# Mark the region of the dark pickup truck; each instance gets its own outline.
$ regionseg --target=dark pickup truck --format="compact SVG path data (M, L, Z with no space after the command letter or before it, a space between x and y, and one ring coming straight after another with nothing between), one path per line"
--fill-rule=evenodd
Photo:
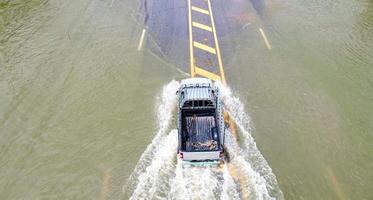
M219 95L219 89L213 84L211 80L204 78L190 78L182 80L180 87L177 92L179 98L178 113L178 153L180 158L183 162L183 164L195 165L218 164L222 161L223 156L224 136L225 131L221 99Z

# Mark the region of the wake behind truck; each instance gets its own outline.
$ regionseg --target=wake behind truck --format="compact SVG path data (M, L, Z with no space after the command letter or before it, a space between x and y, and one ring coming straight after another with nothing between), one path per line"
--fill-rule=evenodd
M219 94L219 89L215 86L211 80L204 78L191 78L182 80L177 93L179 99L178 110L178 154L183 163L195 166L210 164L219 164L223 158L223 152L225 128L224 124L222 102L221 98Z

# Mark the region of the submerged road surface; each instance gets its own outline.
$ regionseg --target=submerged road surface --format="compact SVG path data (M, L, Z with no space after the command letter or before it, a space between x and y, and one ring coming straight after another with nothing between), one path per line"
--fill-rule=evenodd
M222 198L243 198L225 171L185 171L192 177L202 177L208 181L186 182L174 159L173 149L172 112L166 109L172 107L173 95L168 93L178 84L171 79L179 80L190 75L187 1L151 0L134 1L112 0L1 0L0 8L0 199L126 199L142 193L144 186L128 195L128 181L149 145L154 143L163 157L151 156L148 162L157 163L159 159L171 163L161 170L158 165L144 165L144 169L163 173L163 179L157 180L155 176L142 176L146 187L150 181L164 183L153 186L156 198L167 197L168 193L183 197L204 187L207 200L210 194L220 193ZM213 0L212 7L226 78L233 92L227 95L238 118L250 137L240 144L250 150L256 142L256 151L242 152L242 156L254 158L260 153L267 163L264 168L262 159L250 162L250 167L260 174L274 174L285 199L373 199L373 159L372 136L373 124L373 3L368 0L335 1L279 0ZM264 191L268 188L259 183L248 185L253 191ZM168 136L156 140L155 136L166 128ZM247 166L242 159L237 159L243 166ZM224 188L217 192L210 188ZM178 186L168 191L169 185ZM195 187L182 187L186 183Z

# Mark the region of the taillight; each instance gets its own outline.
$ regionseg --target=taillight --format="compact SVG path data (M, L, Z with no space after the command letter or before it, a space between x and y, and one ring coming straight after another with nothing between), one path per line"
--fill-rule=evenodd
M180 159L183 159L183 153L181 151L179 154Z

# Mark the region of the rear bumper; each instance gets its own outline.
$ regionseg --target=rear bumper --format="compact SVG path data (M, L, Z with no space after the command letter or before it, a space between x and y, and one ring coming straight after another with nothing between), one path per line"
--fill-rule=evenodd
M194 162L213 161L219 161L219 163L223 156L223 152L221 151L212 151L196 152L192 152L180 151L179 154L179 158L180 156L181 160L190 162Z

